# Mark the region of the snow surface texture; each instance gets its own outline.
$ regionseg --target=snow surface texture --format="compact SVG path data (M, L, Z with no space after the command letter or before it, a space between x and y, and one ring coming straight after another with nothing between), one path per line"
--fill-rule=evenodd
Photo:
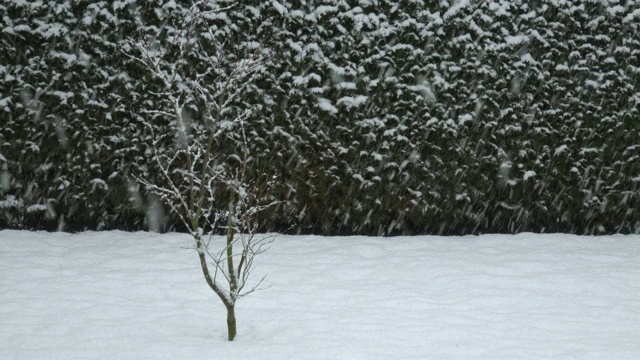
M269 251L256 259L256 279L267 273L268 288L238 301L238 341L227 343L224 307L204 282L190 238L177 234L94 232L78 234L0 231L0 359L91 359L102 358L205 359L303 359L554 358L605 359L638 358L640 349L640 236L580 237L576 236L524 234L514 236L444 237L398 237L394 238L279 236Z

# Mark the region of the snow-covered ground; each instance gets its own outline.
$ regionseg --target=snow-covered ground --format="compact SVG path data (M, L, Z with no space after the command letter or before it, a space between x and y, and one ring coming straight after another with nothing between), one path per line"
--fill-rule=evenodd
M640 236L579 237L575 236L524 234L514 236L444 237L403 237L385 238L351 237L278 236L269 251L256 259L256 277L266 273L269 288L241 299L237 305L238 341L227 343L224 307L204 282L189 236L174 234L90 232L74 235L59 233L0 231L0 359L9 359L341 359L410 359L449 358L463 359L546 358L609 359L640 358Z

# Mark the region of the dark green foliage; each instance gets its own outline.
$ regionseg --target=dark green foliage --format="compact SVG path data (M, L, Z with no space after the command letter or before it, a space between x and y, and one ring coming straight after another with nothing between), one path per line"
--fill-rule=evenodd
M210 25L223 44L230 63L241 57L251 41L272 52L259 79L233 108L259 107L248 123L251 176L277 179L268 197L284 200L262 218L264 229L292 232L383 234L551 231L586 233L640 232L640 4L636 1L611 2L537 1L392 1L364 0L311 2L243 1L210 17ZM188 1L77 1L39 2L17 1L0 5L3 31L0 35L0 168L0 227L55 228L65 223L65 229L104 228L138 229L148 227L146 214L155 202L133 183L131 175L159 179L152 157L149 124L167 139L161 152L174 146L171 117L150 115L148 111L167 109L162 86L122 52L139 41L157 37L161 43L179 31ZM230 170L241 152L237 128L216 140L215 152ZM198 99L184 95L195 133L203 126ZM197 52L184 59L168 55L167 65L183 61L184 66L205 67Z

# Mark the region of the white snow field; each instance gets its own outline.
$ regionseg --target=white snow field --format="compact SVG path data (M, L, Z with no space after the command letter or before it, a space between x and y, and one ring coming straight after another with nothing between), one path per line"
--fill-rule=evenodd
M77 234L13 231L0 231L0 359L444 359L640 359L640 236L586 237L536 234L447 237L428 236L379 238L355 237L278 236L268 252L256 258L255 279L266 273L268 288L241 299L237 305L238 335L235 342L227 342L224 307L202 278L196 254L188 235L114 232L89 232Z

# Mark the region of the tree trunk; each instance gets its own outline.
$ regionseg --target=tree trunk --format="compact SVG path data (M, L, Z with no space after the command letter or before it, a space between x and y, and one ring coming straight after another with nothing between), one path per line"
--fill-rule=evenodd
M235 309L235 305L230 305L232 306L227 306L227 315L228 335L228 339L229 341L233 341L236 335L236 326Z

